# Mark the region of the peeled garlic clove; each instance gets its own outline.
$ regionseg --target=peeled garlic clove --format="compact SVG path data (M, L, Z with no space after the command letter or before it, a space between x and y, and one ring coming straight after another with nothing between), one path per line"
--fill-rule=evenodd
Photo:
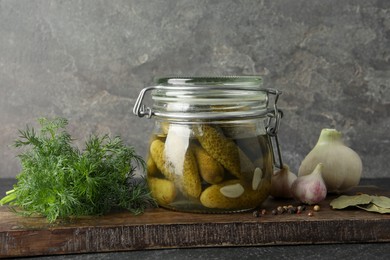
M275 198L292 198L291 188L293 183L297 178L295 174L291 172L288 165L284 164L282 169L279 170L274 172L271 178L271 186L270 195Z
M262 172L261 168L257 167L254 171L252 182L252 188L253 190L257 190L257 187L258 189L260 183L263 176L263 172Z
M241 196L244 192L245 191L242 185L238 183L236 184L228 185L221 188L220 187L220 191L225 197L232 198L237 198Z
M326 198L327 192L326 185L322 177L323 164L319 163L311 174L303 176L299 176L294 182L291 189L293 195L295 199L303 203L309 204L309 205L318 203Z

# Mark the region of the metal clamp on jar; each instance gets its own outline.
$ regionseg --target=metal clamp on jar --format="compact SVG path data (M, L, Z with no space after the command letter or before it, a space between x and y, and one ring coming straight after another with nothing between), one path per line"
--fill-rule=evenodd
M140 93L133 110L134 115L156 119L154 130L151 135L147 163L147 174L146 178L152 194L160 206L174 210L209 213L220 213L246 211L257 207L268 197L275 158L272 143L276 144L278 168L283 166L277 135L282 113L277 107L277 101L280 94L279 90L262 88L262 78L254 76L232 76L230 77L194 77L160 78L155 86L144 88ZM149 90L154 104L150 107L145 106L142 101ZM273 103L269 105L271 96L273 96Z

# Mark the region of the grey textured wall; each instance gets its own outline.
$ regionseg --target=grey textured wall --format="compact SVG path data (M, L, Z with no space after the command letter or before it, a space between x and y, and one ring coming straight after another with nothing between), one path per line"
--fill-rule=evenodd
M281 0L260 1L206 0L193 1L77 0L35 0L0 0L0 176L15 176L20 168L15 149L10 146L17 137L17 130L34 123L37 117L64 116L70 120L69 131L81 141L91 133L108 133L120 135L142 155L146 154L148 136L152 126L152 121L134 117L131 112L136 97L142 88L151 84L157 77L167 75L236 74L257 74L264 77L266 87L278 88L284 92L279 103L285 114L280 135L285 160L295 172L301 161L316 142L322 128L334 127L343 132L346 143L360 154L363 160L365 177L377 177L390 176L390 117L390 1L340 0L325 1Z

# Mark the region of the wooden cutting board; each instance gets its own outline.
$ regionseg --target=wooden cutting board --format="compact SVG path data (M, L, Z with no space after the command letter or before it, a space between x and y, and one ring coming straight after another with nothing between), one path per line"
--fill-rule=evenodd
M390 214L373 213L353 208L341 210L334 210L330 208L329 203L335 196L329 196L326 200L320 203L321 210L308 217L311 206L300 214L290 214L272 215L270 211L278 206L293 204L298 205L292 200L277 200L269 199L261 206L267 210L267 214L256 218L251 212L232 214L196 214L171 211L163 209L149 209L143 215L135 216L127 212L119 212L100 217L85 217L65 223L48 224L45 219L37 217L30 218L18 216L6 207L0 207L0 258L15 256L30 256L136 250L172 248L203 247L246 246L335 243L380 242L390 242ZM361 192L373 195L390 195L389 191L381 190L373 186L361 186L348 193L353 194Z

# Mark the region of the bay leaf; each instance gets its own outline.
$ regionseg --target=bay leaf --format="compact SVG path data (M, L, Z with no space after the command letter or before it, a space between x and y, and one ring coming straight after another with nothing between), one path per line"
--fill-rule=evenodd
M383 214L390 213L390 209L387 208L383 208L376 205L372 203L369 204L365 206L361 206L359 205L355 206L357 207L364 210L372 212L375 212Z
M354 206L367 204L371 203L372 199L373 198L369 195L365 194L361 194L359 195L351 195L353 196L346 195L342 195L335 199L333 199L330 203L330 207L331 205L333 209L342 209L346 208L350 206Z
M390 198L385 196L371 196L372 198L372 203L378 206L379 207L383 208L390 209Z

